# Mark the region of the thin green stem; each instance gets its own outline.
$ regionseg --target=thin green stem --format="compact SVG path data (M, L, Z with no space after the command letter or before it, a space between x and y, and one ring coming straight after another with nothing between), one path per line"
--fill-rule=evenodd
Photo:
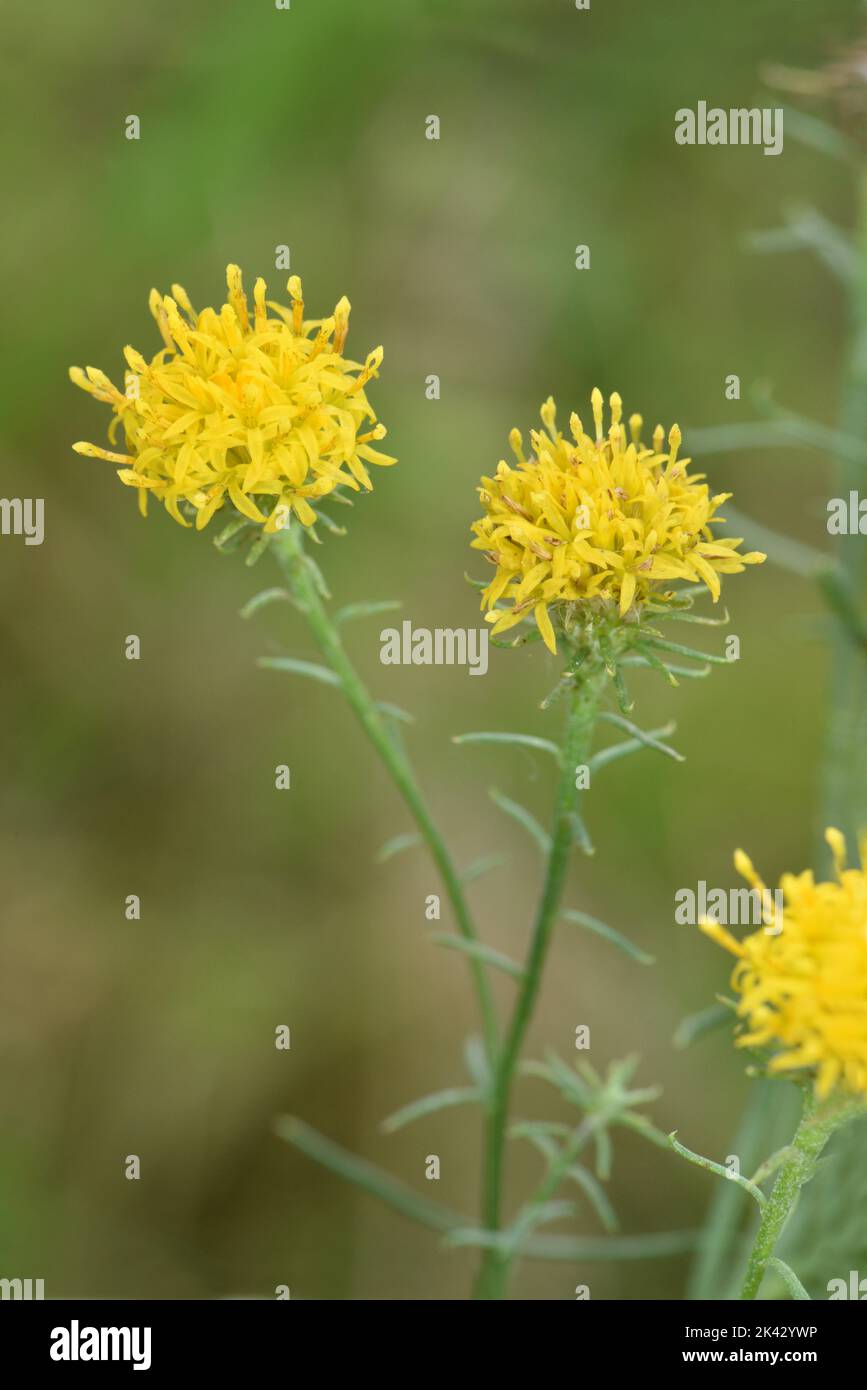
M576 785L576 767L588 759L604 674L596 669L587 674L571 695L563 746L562 770L558 784L545 878L533 929L523 981L496 1066L486 1136L484 1203L483 1213L486 1230L494 1232L500 1229L504 1162L511 1092L524 1038L536 1003L553 928L558 914L574 837L574 815L579 795ZM495 1248L486 1251L473 1295L480 1299L501 1299L506 1294L511 1256Z
M742 1300L755 1300L783 1228L795 1205L802 1188L814 1175L818 1160L832 1134L850 1119L864 1111L860 1102L834 1100L818 1105L807 1099L803 1114L785 1160L780 1166L776 1181L763 1209L761 1220L748 1261L747 1270L740 1296Z
M702 1300L723 1298L734 1277L732 1269L732 1245L743 1216L745 1193L737 1184L727 1183L716 1185L688 1286L688 1299ZM743 1166L747 1171L759 1162L763 1144L772 1130L771 1138L783 1142L792 1131L796 1119L792 1114L784 1132L776 1092L787 1099L791 1088L780 1087L779 1082L762 1079L753 1083L744 1113L732 1145L732 1151L738 1155Z
M831 704L827 726L824 797L822 827L833 824L849 834L858 832L867 819L867 659L843 623L838 624L833 650ZM859 272L854 284L851 306L851 343L844 390L841 431L862 442L867 436L867 168L860 174L857 244ZM857 611L864 607L866 565L864 538L857 533L839 537L841 571L850 601ZM864 462L841 452L837 455L840 495L847 499L850 491L863 492L867 474Z
M342 691L405 801L428 847L440 874L461 935L467 942L477 942L478 938L465 898L460 877L425 802L406 754L388 728L375 702L356 671L344 647L337 628L324 605L311 570L306 561L297 528L294 524L274 541L273 548L296 603L304 615L322 654L339 681ZM467 956L481 1014L487 1052L491 1066L495 1066L498 1044L497 1018L484 964L478 957Z

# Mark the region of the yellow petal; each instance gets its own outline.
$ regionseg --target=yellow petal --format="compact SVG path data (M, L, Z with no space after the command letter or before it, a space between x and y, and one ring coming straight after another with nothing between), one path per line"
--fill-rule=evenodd
M634 596L636 585L635 575L630 572L626 572L623 577L621 583L620 606L619 610L622 617L625 615L631 604Z
M537 603L534 608L534 613L537 625L545 644L552 653L556 654L557 648L554 630L547 607L544 603Z

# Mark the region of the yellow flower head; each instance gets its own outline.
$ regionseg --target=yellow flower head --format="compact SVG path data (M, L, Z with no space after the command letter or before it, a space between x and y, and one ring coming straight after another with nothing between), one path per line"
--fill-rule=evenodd
M271 534L287 523L292 511L308 527L317 517L310 503L340 487L372 489L366 464L390 465L396 461L370 446L386 434L364 394L368 379L376 376L383 357L382 347L372 351L363 365L343 357L351 305L344 297L326 320L305 320L301 279L289 278L290 308L267 299L264 279L254 283L252 313L243 289L240 269L232 264L227 269L228 301L218 310L208 307L197 313L183 288L175 284L169 297L152 290L149 304L165 346L148 362L130 346L123 351L129 368L124 394L97 368L70 368L71 381L113 408L109 442L123 428L127 452L114 452L83 442L72 446L79 453L119 463L118 478L138 490L140 511L146 515L148 493L154 495L179 524L203 528L226 502Z
M766 557L758 552L739 554L740 539L715 538L711 530L718 509L731 494L711 494L701 475L688 473L689 460L677 457L682 435L675 424L666 438L662 426L656 426L650 447L641 442L642 418L635 414L623 425L621 397L610 396L611 423L605 432L602 393L596 388L591 398L596 437L587 435L577 414L570 416L571 440L564 437L555 426L555 404L550 397L540 411L544 429L531 431L531 457L525 458L521 434L514 429L509 437L518 467L500 461L494 478L483 477L479 493L486 514L473 525L473 547L485 552L497 572L481 597L496 635L533 613L547 647L556 652L556 640L549 610L554 605L592 601L615 608L622 617L651 597L664 598L665 587L677 580L705 582L716 602L720 591L720 574L741 572L745 564L759 563Z
M861 868L847 870L844 836L836 829L825 832L835 860L836 881L816 883L811 871L781 877L783 910L766 906L764 927L739 942L718 923L705 920L700 925L705 933L739 958L730 983L740 997L737 1011L747 1030L736 1039L739 1046L773 1048L768 1070L776 1073L805 1068L815 1072L815 1092L821 1100L835 1088L867 1098L867 837L861 845ZM770 897L747 856L738 850L734 865L768 905Z

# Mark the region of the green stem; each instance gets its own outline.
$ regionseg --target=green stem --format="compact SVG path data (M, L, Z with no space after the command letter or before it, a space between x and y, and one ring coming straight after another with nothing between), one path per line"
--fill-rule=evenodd
M802 1188L814 1175L818 1160L832 1134L846 1122L864 1111L860 1102L834 1100L818 1105L807 1099L801 1120L791 1144L788 1158L781 1165L771 1193L764 1207L761 1220L750 1255L740 1298L745 1301L755 1299L783 1228L795 1205Z
M494 1232L500 1229L504 1158L511 1092L524 1038L533 1013L567 873L574 834L573 816L580 795L576 787L576 767L587 761L604 675L595 669L586 675L571 697L563 745L562 770L557 790L546 873L525 968L525 975L496 1067L487 1124L483 1218L487 1230ZM477 1299L502 1299L506 1294L511 1256L494 1247L486 1251L473 1294Z
M716 1185L696 1258L691 1272L687 1296L691 1300L721 1299L728 1296L723 1290L731 1287L734 1279L732 1248L734 1237L742 1220L745 1201L743 1189L730 1181ZM796 1115L788 1113L790 1099L797 1101L796 1093L772 1080L760 1079L753 1083L744 1113L731 1149L739 1155L743 1168L748 1172L758 1163L763 1144L769 1140L778 1148L792 1131ZM782 1099L786 1100L786 1116L780 1113Z
M822 827L833 824L848 834L858 833L867 818L867 664L863 652L843 623L838 623L833 646L831 705L828 718ZM857 441L867 438L867 168L861 174L858 188L859 214L856 248L859 268L851 304L851 343L844 390L841 430ZM857 612L864 603L866 563L864 537L856 533L838 537L841 570L849 598ZM838 458L839 494L847 499L850 491L863 491L867 473L863 461L841 453Z
M478 938L466 901L458 872L427 807L406 755L389 730L373 699L357 673L320 596L312 571L305 558L298 527L294 524L276 539L272 547L295 600L305 617L321 652L335 674L350 705L405 801L437 865L461 935L467 942L476 942ZM498 1049L497 1020L485 967L481 960L470 956L468 960L481 1014L488 1057L493 1069Z

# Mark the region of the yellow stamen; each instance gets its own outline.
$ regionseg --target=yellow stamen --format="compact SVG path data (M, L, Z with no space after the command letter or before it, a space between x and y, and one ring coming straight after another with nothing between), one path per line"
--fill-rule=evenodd
M598 387L593 389L591 396L591 403L596 433L596 438L597 442L601 442L603 438L603 397L601 392Z
M825 839L831 851L835 868L838 878L841 877L846 867L847 855L845 837L838 829L828 827L825 832Z
M303 324L303 316L304 304L301 278L296 275L290 277L287 284L288 291L293 301L293 331L298 335L302 334Z

